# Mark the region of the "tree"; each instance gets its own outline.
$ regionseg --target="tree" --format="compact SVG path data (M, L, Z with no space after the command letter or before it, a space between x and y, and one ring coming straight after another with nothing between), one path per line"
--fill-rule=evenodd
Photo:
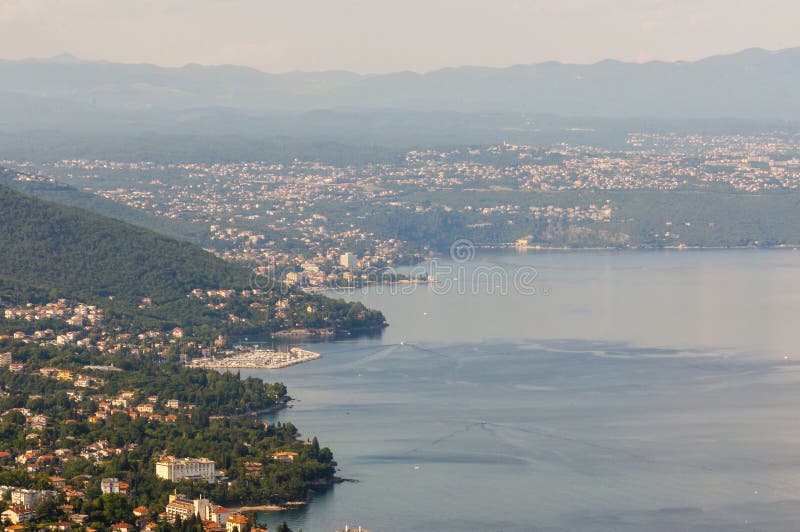
M293 532L286 522L285 521L277 527L276 532Z
M36 506L35 511L36 519L40 521L51 521L56 520L59 516L56 500L50 498L49 497Z

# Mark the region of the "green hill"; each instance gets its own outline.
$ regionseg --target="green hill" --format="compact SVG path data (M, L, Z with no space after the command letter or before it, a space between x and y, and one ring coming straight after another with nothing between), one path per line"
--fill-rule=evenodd
M202 242L207 231L188 222L161 217L127 206L88 192L83 191L66 184L46 179L33 179L17 180L18 173L14 171L0 167L0 185L4 185L17 191L30 196L68 206L84 209L93 213L109 217L154 231L160 234L198 244Z
M19 285L45 290L53 295L92 299L111 296L132 301L147 297L163 302L183 297L194 288L246 288L249 274L245 269L228 263L192 244L177 241L145 229L79 209L39 200L0 185L0 279Z

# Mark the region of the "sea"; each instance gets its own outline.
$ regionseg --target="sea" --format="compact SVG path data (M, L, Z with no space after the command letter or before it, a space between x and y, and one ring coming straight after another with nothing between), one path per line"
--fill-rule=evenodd
M343 482L315 495L312 503L302 508L259 516L271 528L285 520L294 531L327 532L361 526L371 531L619 531L660 530L779 531L800 529L800 250L767 250L555 252L474 251L421 265L437 281L426 284L384 285L355 290L335 289L328 293L383 311L390 326L376 334L303 345L324 355L319 360L275 371L243 369L242 374L285 382L293 399L290 408L266 417L270 422L293 422L306 439L314 436L333 450Z

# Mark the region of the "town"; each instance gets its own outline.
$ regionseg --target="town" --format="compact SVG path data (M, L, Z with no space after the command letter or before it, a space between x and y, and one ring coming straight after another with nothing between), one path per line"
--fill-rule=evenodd
M279 368L319 358L319 354L295 347L288 353L261 354L245 349L231 351L227 336L204 342L182 327L138 330L130 325L122 326L99 306L62 298L51 301L15 304L0 300L0 429L4 444L0 451L0 503L3 524L10 530L23 530L34 524L56 530L164 530L191 519L208 532L258 531L255 510L229 510L224 505L274 511L307 502L310 483L321 486L333 481L334 464L331 452L311 440L301 440L292 425L271 425L256 416L283 408L288 400L285 387L216 371L237 367ZM194 289L184 297L218 309L253 296L251 291ZM278 295L272 309L285 317L294 304L291 295ZM137 309L144 312L156 305L151 298L142 298ZM197 442L181 440L179 434L193 434ZM184 454L191 448L208 454L196 456ZM304 314L317 310L308 304L301 309ZM131 466L135 461L146 465L144 471ZM267 305L256 304L258 312L267 312ZM242 446L234 460L231 449Z
M26 174L19 179L54 179L164 219L190 223L203 233L203 245L222 257L258 267L260 272L278 272L280 279L292 285L323 286L331 282L351 284L366 271L412 263L429 256L438 236L453 239L465 231L484 236L486 244L512 243L525 235L523 227L532 224L544 227L539 238L557 241L560 224L595 228L595 235L630 219L624 199L611 193L703 191L727 190L743 194L792 192L800 188L800 139L783 133L717 136L641 133L629 134L624 150L562 144L551 148L506 144L470 148L410 150L401 161L342 166L296 160L289 164L254 162L208 163L170 163L69 160L39 164L23 161L0 161ZM661 231L653 230L648 235L653 242L682 243L672 225L686 222L676 218ZM605 245L623 245L629 242L624 237L600 242ZM462 223L450 229L439 222L455 217Z
M239 380L238 375L160 364L145 372L99 364L110 357L94 348L41 344L7 338L1 341L10 351L0 353L0 406L0 428L5 446L0 451L0 489L3 523L12 530L21 530L32 522L58 530L164 530L164 526L195 518L208 531L244 532L257 529L254 512L229 510L214 501L257 504L256 509L281 510L285 503L303 504L308 492L302 478L328 483L333 473L332 454L313 440L301 441L293 425L273 425L253 415L282 408L287 400L283 385L267 385L256 379ZM212 456L175 455L193 448ZM202 440L182 441L178 435L189 433ZM241 447L240 458L233 459L232 448ZM129 465L135 462L143 463L144 471ZM176 489L186 490L192 497L177 494ZM291 487L282 487L288 478L294 479ZM25 363L14 360L22 352ZM222 396L212 390L227 389ZM239 400L248 397L244 406Z

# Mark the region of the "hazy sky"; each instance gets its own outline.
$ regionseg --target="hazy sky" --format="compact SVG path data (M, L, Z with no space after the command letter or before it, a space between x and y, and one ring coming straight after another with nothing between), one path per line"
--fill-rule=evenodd
M771 49L800 46L800 0L289 0L0 0L0 57L11 59L51 56L67 52L86 59L152 63L176 66L192 62L207 64L244 64L268 71L348 69L359 72L426 71L447 66L472 65L501 66L545 61L588 62L609 58L631 61L692 59L756 46Z

